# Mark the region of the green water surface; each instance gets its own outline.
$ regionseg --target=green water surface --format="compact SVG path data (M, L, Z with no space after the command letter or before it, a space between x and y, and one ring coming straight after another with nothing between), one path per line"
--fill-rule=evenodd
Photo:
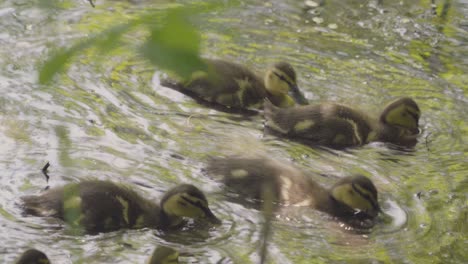
M233 153L259 151L279 160L291 161L304 170L315 172L320 183L329 186L339 178L355 173L361 173L371 178L378 188L383 209L392 220L378 224L366 234L356 234L344 229L324 215L307 208L274 219L268 249L269 263L466 263L468 242L468 4L467 0L405 1L366 0L266 1L216 1L216 8L198 11L188 18L191 24L201 35L201 55L235 61L261 71L268 65L280 60L289 61L298 72L299 86L311 102L334 101L352 105L376 116L388 101L400 96L412 96L422 110L420 141L413 150L400 150L378 143L345 151L327 151L272 137L263 137L261 116L248 118L207 109L187 97L159 85L158 79L166 73L136 52L149 33L143 28L136 27L107 50L95 48L84 49L75 56L64 73L45 86L38 83L38 70L54 51L71 46L111 27L125 23L151 11L155 14L152 23L164 23L164 14L169 9L203 6L207 1L135 1L97 0L95 9L86 1L50 1L51 7L42 6L48 1L5 0L0 3L0 139L0 263L10 263L29 246L41 249L56 263L146 263L156 245L167 245L179 250L181 263L258 263L262 216L261 212L227 201L218 182L203 173L207 157ZM189 227L176 234L166 235L153 230L126 230L93 236L74 236L60 221L23 216L18 205L19 196L40 193L47 185L41 169L48 160L51 164L49 186L56 186L90 177L129 183L150 198L159 199L168 188L182 182L194 183L207 193L212 209L224 223L219 227L197 231Z

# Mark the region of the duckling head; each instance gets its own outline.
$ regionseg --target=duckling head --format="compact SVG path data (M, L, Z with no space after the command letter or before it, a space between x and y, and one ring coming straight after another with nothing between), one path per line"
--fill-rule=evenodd
M308 104L308 103L304 96L300 91L297 84L296 73L293 67L289 63L283 62L278 62L268 69L265 75L264 83L266 88L271 94L276 95L289 95L297 104L304 105Z
M199 189L192 185L188 184L181 184L168 191L163 197L161 201L161 207L163 212L171 219L186 217L193 218L207 218L211 222L215 224L220 224L221 222L211 211L208 206L208 202L204 194ZM170 224L174 225L178 224L178 220Z
M355 214L363 215L366 218L374 218L381 210L377 198L377 190L371 180L364 176L360 175L347 177L336 183L331 190L331 196L338 202L352 209Z
M23 253L19 258L16 263L19 264L33 263L50 264L50 262L47 256L42 252L38 250L34 249L29 249Z
M403 97L405 98L400 98L388 104L382 113L380 117L380 121L384 124L402 129L403 135L415 135L419 133L418 122L421 114L420 110L418 106L414 100L408 97Z

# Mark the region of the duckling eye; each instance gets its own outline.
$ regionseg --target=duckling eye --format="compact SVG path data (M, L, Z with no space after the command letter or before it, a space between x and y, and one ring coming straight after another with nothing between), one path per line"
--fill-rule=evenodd
M204 210L205 206L199 201L193 202L195 201L190 200L189 198L183 197L182 198L185 202L179 201L179 203L183 203L185 207L186 206L188 205L187 202L188 203L194 206L201 209L202 210ZM187 203L185 203L186 201Z
M178 204L184 207L187 207L188 205L186 202L182 201L178 201Z
M405 111L404 116L410 115L414 120L418 120L419 118L418 114L410 112L406 112Z
M283 76L275 72L274 73L275 75L283 81L287 83L289 85L291 85L291 83Z

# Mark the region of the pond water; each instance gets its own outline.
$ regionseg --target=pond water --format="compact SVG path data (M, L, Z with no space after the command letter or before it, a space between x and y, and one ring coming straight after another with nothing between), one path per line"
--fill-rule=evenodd
M126 36L127 46L101 56L94 50L86 50L76 57L67 72L48 85L38 85L37 69L57 47L67 47L88 36L137 16L148 10L164 10L178 6L198 5L196 1L120 1L98 0L94 9L85 1L58 1L62 9L41 9L32 1L7 1L0 2L0 92L0 180L2 184L0 193L0 263L10 263L29 246L41 249L56 263L145 263L157 245L167 245L181 251L181 263L257 263L262 216L260 212L228 201L216 180L208 177L202 172L208 157L243 152L261 151L276 159L290 161L305 170L315 172L320 183L329 186L339 178L357 172L372 178L380 193L379 201L392 221L377 224L368 234L357 234L345 230L322 214L306 208L274 220L268 251L270 263L466 263L468 259L468 180L468 1L436 0L433 9L430 0L410 1L360 1L354 0L292 1L244 1L234 4L224 1L225 7L195 16L192 21L203 35L203 56L235 61L260 70L279 60L289 61L299 74L299 85L311 102L335 101L352 105L377 115L384 104L396 97L412 96L422 110L420 141L413 150L399 150L383 144L374 144L345 151L314 149L286 140L262 136L262 117L245 118L204 108L189 98L160 86L157 79L163 73L129 48L144 41L145 32L137 30ZM196 232L190 227L176 234L164 235L152 230L127 230L94 236L78 236L70 234L59 221L23 216L17 203L22 195L38 193L48 185L40 170L48 160L51 164L49 186L56 186L90 177L130 183L149 197L160 198L166 189L183 182L195 184L205 191L216 215L223 220L223 226Z

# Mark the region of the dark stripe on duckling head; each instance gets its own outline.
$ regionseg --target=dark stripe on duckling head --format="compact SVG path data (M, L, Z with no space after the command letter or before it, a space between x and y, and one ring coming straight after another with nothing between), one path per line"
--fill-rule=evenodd
M373 209L377 211L378 212L380 212L380 208L376 201L376 197L370 196L372 195L367 194L360 190L360 187L356 187L358 186L354 183L351 184L351 185L354 191L356 192L363 197L372 205Z
M419 120L419 113L414 113L410 111L407 111L407 115L408 114L416 121L414 122L418 122Z
M274 67L275 68L287 75L290 79L290 81L295 82L296 82L296 73L293 67L289 63L285 62L279 62L275 64Z
M420 114L420 110L419 107L415 101L411 98L407 97L403 97L395 100L389 103L384 109L388 111L403 105L410 109L413 109L414 112L419 115Z
M364 216L368 218L373 218L380 212L380 208L377 201L377 191L374 185L371 180L364 176L360 175L355 175L357 176L346 177L341 180L335 184L331 191L332 198L344 205L355 211L355 216Z
M276 72L273 72L275 75L283 81L285 82L290 86L292 86L292 83L282 75Z
M287 83L290 89L289 94L294 100L297 104L303 105L307 105L308 103L307 99L304 96L299 89L296 82L296 74L294 70L290 64L283 62L284 63L279 63L275 65L275 69L286 75L287 76L284 76L278 72L274 71L273 72L277 77L286 83Z
M380 121L386 124L402 126L403 127L409 129L415 134L418 129L418 123L420 116L420 110L417 104L413 99L408 97L404 97L396 100L388 104L383 111L380 117ZM412 119L408 121L408 117Z
M181 196L183 200L187 202L193 206L198 208L204 212L206 218L207 217L212 223L216 224L220 224L221 222L213 213L209 208L206 200L200 200L198 199L194 201L187 197L183 196Z
M161 200L161 205L165 203L171 196L178 194L186 193L192 197L196 197L202 200L206 200L206 198L204 194L196 187L190 184L181 184L167 191Z
M167 214L181 217L184 216L197 218L200 217L206 217L212 222L216 224L220 223L220 220L216 218L209 208L207 200L205 196L199 189L192 185L188 184L183 184L174 188L167 192L161 201L161 207Z

